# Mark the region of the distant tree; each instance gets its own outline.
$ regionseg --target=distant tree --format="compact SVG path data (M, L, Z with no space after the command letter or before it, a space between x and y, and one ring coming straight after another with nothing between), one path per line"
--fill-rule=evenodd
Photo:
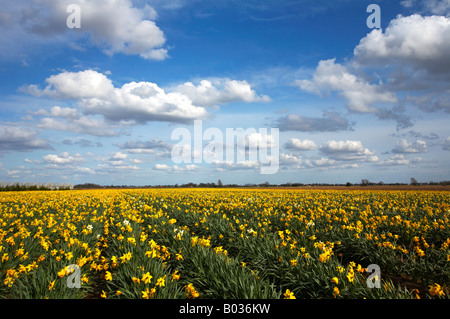
M418 183L418 181L413 177L411 177L410 182L411 180L410 184L413 185L417 185Z
M218 180L218 184L217 182L218 187L223 187L223 184L221 180L219 178Z
M349 182L348 181L345 185L346 187L350 187L352 184Z
M368 184L370 183L368 179L362 179L361 181L361 185L364 186L370 185Z

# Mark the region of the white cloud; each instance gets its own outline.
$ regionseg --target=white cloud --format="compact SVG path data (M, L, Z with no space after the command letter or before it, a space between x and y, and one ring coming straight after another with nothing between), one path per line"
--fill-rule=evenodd
M242 161L238 162L224 161L218 161L213 163L217 171L221 171L221 172L225 171L236 170L257 169L260 167L260 163L256 161Z
M277 147L278 147L278 141L273 135L269 134L264 134L257 132L259 133L252 133L246 136L245 137L245 144L246 148L249 148L256 151L256 148L263 149L267 149L265 148L271 149Z
M63 107L63 108L59 106L55 106L51 108L50 113L52 116L57 117L73 119L79 118L81 116L80 115L77 110L73 108Z
M183 166L181 166L175 165L171 167L165 164L155 164L153 168L154 170L165 171L170 173L183 172L192 172L198 170L200 167L194 164L190 164Z
M387 160L377 163L377 165L382 166L403 165L407 165L409 164L409 160L405 158L406 157L402 154L398 154L392 156Z
M297 80L296 83L302 90L320 95L324 92L337 91L347 100L347 108L351 111L359 113L374 113L379 110L373 105L378 102L385 103L392 103L397 102L397 97L391 92L384 91L381 85L370 84L349 71L347 67L338 63L335 63L335 59L329 59L320 61L313 75L312 80Z
M425 0L424 3L426 9L433 14L442 15L446 14L448 18L450 14L450 0Z
M0 124L0 152L5 151L29 151L39 149L52 149L48 142L38 137L38 132L26 128L13 125L4 124Z
M114 87L111 80L109 79L103 74L93 70L83 70L85 71L73 72L69 72L65 71L51 76L45 80L48 84L42 91L36 85L32 85L21 87L21 90L35 96L48 96L56 98L74 99L87 98L105 98L114 93Z
M166 40L164 33L154 22L157 15L155 10L146 4L143 8L135 8L131 0L113 0L107 1L85 0L44 0L36 1L16 0L12 1L4 0L7 2L2 4L2 8L5 12L4 17L8 22L8 28L2 28L6 37L0 36L0 47L7 47L10 55L22 51L26 48L31 50L32 46L27 43L43 46L53 43L68 45L82 51L86 45L95 45L109 55L120 53L128 55L138 55L145 59L162 60L168 57L167 51L164 47ZM65 23L70 13L66 13L66 7L72 3L80 7L81 29L69 29ZM89 44L84 40L89 38ZM12 39L16 39L17 44Z
M412 8L413 6L422 5L422 9L424 12L439 15L445 15L449 16L450 12L450 0L404 0L400 2L404 7L408 8Z
M323 158L321 158L314 160L313 159L313 163L316 165L314 166L332 166L336 164L336 160L331 159L322 157Z
M117 135L112 126L106 123L101 119L97 119L92 117L82 116L80 118L72 119L65 119L65 120L54 118L46 117L41 119L37 126L37 127L49 130L54 130L67 131L98 136L113 136Z
M402 139L397 141L395 146L392 150L393 153L424 153L428 151L428 147L426 142L423 140L417 140L413 143L409 143L406 139Z
M363 166L359 163L351 163L341 162L337 160L324 157L320 157L322 158L310 159L305 159L304 162L304 166L310 168L317 168L321 170L340 169L347 169L360 168Z
M163 159L170 158L171 154L172 145L162 140L157 139L153 139L148 141L142 141L136 140L132 141L128 141L124 143L118 143L117 146L121 149L131 154L149 154L153 155L158 159Z
M72 156L68 152L64 152L58 155L52 154L45 155L43 158L45 162L52 164L58 164L56 165L65 164L76 164L80 163L85 162L85 160L81 155L77 153Z
M335 92L345 99L348 111L359 113L371 113L375 115L381 120L396 120L398 130L412 126L414 122L407 108L411 103L426 112L442 111L449 112L450 108L448 101L450 77L450 16L423 16L415 14L405 17L399 15L390 22L386 29L375 29L361 39L358 45L354 48L353 57L344 64L336 63L335 59L324 60L320 61L311 79L296 80L296 84L304 91L320 95ZM444 1L439 3L441 8L448 8L447 4L443 5ZM404 6L412 5L412 1L405 1ZM427 4L436 4L438 1L430 0ZM397 92L406 94L399 99Z
M139 159L133 158L134 159L130 159L130 162L134 164L140 164L144 163L143 161Z
M164 164L155 164L154 169L156 170L169 171L170 169L170 167L168 165Z
M339 141L331 140L326 142L320 146L320 151L328 155L336 160L349 161L356 161L375 162L379 160L374 151L370 151L370 150L364 147L361 141L354 141L350 140L344 141Z
M128 158L128 155L125 153L120 152L117 152L109 154L111 155L110 157L110 161L120 161Z
M300 156L296 156L292 154L281 153L280 156L279 160L279 164L281 167L282 168L289 168L298 169L302 168L302 159Z
M410 66L414 69L424 69L432 73L447 73L450 69L450 18L442 16L422 16L415 14L407 17L399 16L392 20L384 32L380 29L373 29L365 38L364 36L354 50L354 54L357 60L365 64L375 64L384 65L391 63Z
M295 138L290 138L288 142L284 145L287 149L300 150L314 150L318 148L318 146L312 141L307 139L303 140L302 140Z
M232 80L228 79L216 79L214 80L202 80L197 86L191 82L187 82L181 85L176 86L173 91L178 92L190 98L193 104L205 107L211 107L217 104L223 104L242 101L245 102L251 102L262 101L267 102L271 100L267 95L258 96L257 94L252 88L250 84L245 81Z
M128 82L119 87L114 87L111 80L105 75L93 70L86 70L78 72L70 72L64 71L45 80L48 84L43 90L35 85L24 86L20 90L36 96L47 96L72 100L76 100L76 106L89 115L101 115L106 119L114 122L129 123L143 123L150 121L187 122L197 119L201 119L207 117L207 112L204 106L208 106L239 101L244 102L253 102L268 99L264 96L260 98L247 82L226 79L217 81L217 88L210 81L202 81L199 87L193 87L193 91L186 90L187 85L179 86L167 91L161 88L157 84L149 82ZM71 115L75 118L76 114L67 114L71 109L53 108L51 112L53 115L64 116ZM199 93L204 87L210 92L203 95Z

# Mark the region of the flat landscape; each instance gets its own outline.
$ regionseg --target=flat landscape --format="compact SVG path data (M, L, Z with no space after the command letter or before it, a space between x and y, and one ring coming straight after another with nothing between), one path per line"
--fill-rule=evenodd
M44 191L0 193L0 297L5 298L51 298L200 299L204 298L233 299L259 298L268 299L293 298L302 299L367 298L448 298L450 294L450 192L437 190L379 190L238 189L152 189Z

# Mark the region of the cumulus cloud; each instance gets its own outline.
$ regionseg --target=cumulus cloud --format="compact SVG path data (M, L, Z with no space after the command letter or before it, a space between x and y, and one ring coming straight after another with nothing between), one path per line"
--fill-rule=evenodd
M358 60L366 64L381 64L392 63L404 65L406 64L416 69L423 69L431 73L448 73L450 70L450 18L442 16L423 16L416 14L407 17L399 16L391 21L383 33L382 29L374 29L365 37L359 43L354 50L354 54Z
M289 168L294 169L298 169L302 168L302 157L291 154L282 153L280 154L279 163L281 169L287 169Z
M412 8L410 7L421 5L420 12L427 13L429 13L437 15L445 15L449 16L450 14L450 0L404 0L400 2L403 6L407 8Z
M241 101L241 102L253 102L268 99L264 96L258 96L248 83L244 81L236 81L227 79L216 81L217 87L208 81L208 86L203 80L198 87L193 86L193 92L185 89L190 86L183 85L167 90L160 88L157 84L149 82L128 82L119 87L115 87L110 79L105 75L93 70L86 70L77 72L69 72L65 71L46 79L47 86L41 90L37 85L22 86L21 91L37 96L47 96L64 99L75 100L78 108L88 115L100 115L112 122L126 123L130 124L135 123L143 124L149 121L161 121L185 123L198 119L203 119L208 115L205 106ZM51 113L59 113L69 110L57 109L52 109ZM206 88L208 92L202 96L199 92Z
M168 171L170 170L170 166L169 166L165 164L155 164L154 168L155 170Z
M423 16L416 14L404 17L400 15L393 19L385 29L374 29L360 40L359 44L354 48L353 55L345 64L337 63L335 59L321 60L310 79L300 79L295 82L303 91L319 95L335 93L345 99L347 109L351 112L362 114L373 114L381 120L396 120L398 130L413 126L414 122L408 108L412 105L426 112L434 112L439 111L450 112L449 98L450 68L450 18L447 12L447 16ZM440 13L448 8L448 4L442 0L437 7ZM437 1L431 0L426 2L428 7L437 4Z
M329 140L321 145L319 149L322 153L326 154L330 157L335 160L346 161L356 161L375 162L379 160L374 151L370 151L370 150L364 147L361 141L351 141L353 140L341 141Z
M316 168L321 170L340 169L347 169L360 168L363 166L359 163L352 163L342 162L338 160L328 158L324 157L319 157L321 158L304 159L303 163L305 168Z
M359 113L374 113L378 109L373 105L378 102L385 103L393 103L397 102L397 97L391 92L384 91L381 85L371 84L365 81L349 71L347 67L339 63L335 63L335 59L329 59L320 61L315 71L311 80L297 80L296 83L302 90L320 95L324 92L336 91L347 100L347 108L351 111Z
M118 134L111 125L107 124L101 119L85 116L80 116L79 118L71 119L62 119L47 117L41 119L37 126L37 127L48 130L54 130L74 132L82 134L87 134L97 136L115 136Z
M159 158L166 158L170 157L173 145L170 144L162 140L157 139L153 139L148 141L141 141L137 140L131 141L127 141L124 143L118 143L117 146L121 149L126 151L131 154L151 154L156 156Z
M324 112L322 117L310 117L304 116L297 114L289 114L276 120L275 125L279 127L280 131L296 131L311 132L315 131L322 132L328 132L344 130L351 130L351 124L348 120L337 113L331 112Z
M172 167L165 164L155 164L153 168L155 170L161 171L165 171L170 173L183 172L190 172L197 171L200 167L194 164L189 164L184 166L180 166L176 165L172 166Z
M428 151L428 147L426 141L422 140L417 140L413 143L409 143L406 139L402 139L397 141L395 146L392 150L393 153L424 153Z
M161 60L168 58L168 51L164 47L166 40L164 33L155 23L157 16L156 11L148 5L140 8L134 7L132 1L126 0L99 1L93 0L61 0L57 1L49 0L34 1L20 0L4 0L7 2L1 5L4 11L3 19L8 21L8 28L2 28L6 37L0 36L1 47L6 47L9 54L22 52L29 47L28 42L43 46L50 43L68 44L73 48L81 49L88 45L93 45L101 49L105 54L112 55L118 53L129 55L138 55L144 59ZM69 29L65 23L70 13L66 12L67 6L74 4L80 7L81 29ZM13 42L14 37L18 43ZM13 46L12 50L7 45Z
M124 160L128 158L128 155L126 153L118 152L117 152L109 154L111 155L109 159L111 161L120 161Z
M267 102L271 100L267 95L258 96L247 81L241 81L226 79L217 79L215 80L202 80L197 86L191 82L187 82L174 88L175 91L185 95L196 105L207 107L215 106L217 104L223 104L240 101L247 102L251 102L262 101Z
M284 145L286 149L299 150L314 150L318 148L318 147L315 142L307 139L303 140L302 140L295 138L290 138L288 142Z
M80 155L82 154L77 153L73 155L69 155L69 153L68 152L64 152L58 155L52 154L45 155L44 158L43 156L44 161L51 164L55 164L60 165L69 164L74 165L72 164L77 164L87 161Z
M256 169L260 168L260 163L256 161L242 161L238 162L224 161L218 161L213 163L217 171L221 171L221 172L225 171L244 170L252 169L256 170Z
M381 161L376 165L383 166L404 165L408 165L410 163L408 159L407 160L403 154L398 154L390 157L388 160Z
M73 72L69 72L65 71L55 75L52 75L45 80L47 86L42 90L36 85L30 85L19 88L20 90L36 96L46 96L63 99L99 98L105 98L114 93L114 87L111 80L106 77L108 76L93 70L83 70L85 71Z
M33 130L17 126L12 125L0 124L0 151L28 151L42 149L53 149L47 141L39 137L37 132Z

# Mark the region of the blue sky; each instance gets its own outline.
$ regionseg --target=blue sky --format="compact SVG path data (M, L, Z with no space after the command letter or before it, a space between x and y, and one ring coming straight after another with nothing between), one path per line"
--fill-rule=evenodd
M412 176L421 182L449 180L450 136L448 123L450 116L450 2L446 0L363 1L359 0L316 1L310 0L285 1L117 0L105 1L83 0L6 0L0 11L0 180L6 182L129 184L134 185L181 184L190 182L259 183L356 183L366 178L374 182L409 182ZM211 163L175 163L170 151L179 141L170 138L176 128L185 128L193 133L195 120L202 120L203 128L216 128L225 134L227 128L279 129L279 140L272 146L278 148L279 170L274 174L261 174L260 163L217 162ZM80 8L81 28L68 28L66 21L71 13L65 10L72 3ZM366 11L369 4L380 5L380 28L369 28L366 22L371 13Z

